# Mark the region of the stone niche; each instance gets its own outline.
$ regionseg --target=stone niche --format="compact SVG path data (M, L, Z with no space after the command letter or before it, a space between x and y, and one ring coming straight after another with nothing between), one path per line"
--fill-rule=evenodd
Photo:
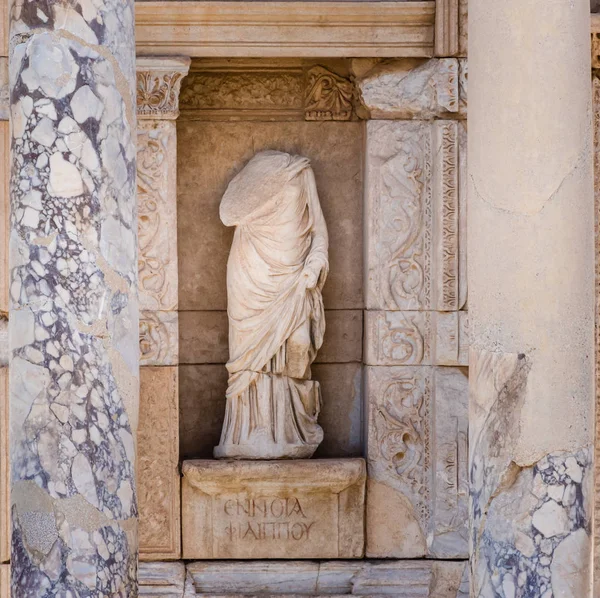
M363 168L364 124L355 117L347 62L326 64L290 60L268 61L195 61L182 85L180 100L181 115L177 122L178 146L178 230L180 361L180 458L211 459L213 446L218 445L225 405L224 395L227 386L228 332L226 289L226 267L234 229L225 227L219 219L219 203L230 180L258 150L275 149L308 157L315 173L320 200L328 228L330 273L323 292L327 327L324 344L313 367L313 377L321 383L324 401L319 421L326 436L315 457L362 457L364 452L362 391L363 263ZM311 99L311 90L318 99L322 85L337 84L338 95L326 103Z
M182 468L183 559L354 559L467 558L467 367L468 331L465 226L466 119L467 64L459 59L389 60L204 59L193 61L188 76L182 81L177 129L177 197L179 360L179 445ZM326 319L325 341L312 368L313 378L321 382L323 403L319 421L326 435L313 460L283 465L247 461L237 466L212 460L212 450L220 441L227 386L228 334L226 268L234 231L219 220L219 204L229 182L256 153L270 148L310 158L329 235L330 274L323 290ZM263 517L271 504L291 510L284 522ZM293 537L314 520L306 541L300 546ZM205 565L198 564L195 588L205 587ZM365 520L358 523L354 517L357 503ZM233 541L236 534L257 542ZM402 580L407 573L400 565L397 572Z

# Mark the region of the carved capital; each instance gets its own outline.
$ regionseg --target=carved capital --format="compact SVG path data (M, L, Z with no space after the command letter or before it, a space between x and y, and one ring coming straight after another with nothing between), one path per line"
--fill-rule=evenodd
M137 113L139 119L176 119L179 114L179 96L182 79L188 74L190 63L190 57L138 57L136 62L137 80Z
M305 119L309 121L319 121L326 120L345 121L350 120L352 116L354 88L351 81L335 74L321 66L316 66L308 71L305 105Z

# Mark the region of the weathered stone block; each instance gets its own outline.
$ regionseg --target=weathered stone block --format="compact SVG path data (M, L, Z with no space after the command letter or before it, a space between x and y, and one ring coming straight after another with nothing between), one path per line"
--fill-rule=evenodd
M183 534L183 555L184 559L253 558L361 558L364 547L364 501L366 470L363 459L342 460L248 461L185 461L183 465L182 502Z
M468 312L367 311L365 315L365 363L369 365L468 365Z
M468 554L467 529L467 498L468 494L467 467L468 386L466 371L459 368L398 366L398 367L366 367L366 396L368 407L368 457L369 477L367 489L367 557L404 558L427 556L446 558L465 558Z
M228 319L226 311L183 311L179 313L180 323L180 358L182 364L225 364L229 358L228 333Z
M10 111L9 106L9 89L8 66L8 58L4 57L0 57L0 120L8 120Z
M219 442L224 415L228 374L224 364L207 364L203 365L183 365L179 367L180 383L180 450L182 459L212 458L214 448ZM316 454L320 458L356 457L363 455L362 367L360 363L341 364L317 364L312 367L314 379L320 382L323 398L319 423L324 429L325 437Z
M182 598L184 594L185 576L185 566L183 562L157 562L151 563L145 562L141 562L138 569L139 591L139 596L150 596L153 598Z
M228 374L224 364L214 365L183 365L179 366L180 388L180 447L181 459L200 458L213 458L213 449L219 442L225 411L225 395L227 387Z
M453 58L427 59L403 59L379 63L356 80L361 102L372 119L426 119L458 112L459 97L458 92L458 60Z
M362 310L326 310L325 316L326 322L326 328L324 342L315 359L315 363L339 363L362 362L362 341L363 317Z
M469 344L468 313L464 311L459 312L438 312L436 315L436 330L435 335L436 357L435 361L437 365L453 366L468 366Z
M324 431L324 438L315 455L320 458L335 458L358 457L363 455L363 435L362 366L359 362L346 364L317 364L312 366L313 378L319 381L323 397L319 422Z
M460 196L460 125L456 121L414 122L371 121L367 123L366 209L367 277L366 301L367 309L456 311L464 305L466 290L459 287L466 282L466 231L464 225L464 202Z
M0 563L4 563L10 561L10 540L11 534L10 511L10 479L9 456L9 417L8 382L8 368L3 366L0 370ZM0 597L5 595L0 593Z
M217 364L226 363L229 357L227 312L223 311L179 311L181 364ZM315 363L337 363L360 362L362 358L362 310L325 310L326 328L324 342L315 359Z
M10 598L11 594L10 589L10 565L4 564L0 566L0 597L5 598Z
M150 311L142 311L140 315L140 366L158 366L177 365L179 361L179 339L178 312Z
M140 413L138 433L138 483L140 560L161 560L176 559L180 557L180 477L179 472L178 367L142 367L140 371Z
M468 108L468 58L461 58L459 61L459 115L466 117Z
M362 241L363 201L362 166L363 124L358 122L208 122L178 121L178 226L180 293L180 310L226 310L226 264L234 230L223 225L219 218L219 204L228 183L257 151L275 149L309 157L315 174L320 201L328 229L330 272L323 293L326 309L363 309Z

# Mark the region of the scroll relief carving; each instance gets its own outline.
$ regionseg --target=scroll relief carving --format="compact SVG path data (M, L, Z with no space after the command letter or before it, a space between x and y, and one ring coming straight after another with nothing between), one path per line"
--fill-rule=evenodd
M368 459L370 475L373 480L386 485L409 499L427 544L427 554L444 558L461 558L468 554L467 477L467 413L468 385L465 369L449 368L400 366L396 367L367 367L367 392L369 404L369 420ZM371 531L385 535L387 531L382 529Z
M365 334L366 338L365 349L365 362L371 365L408 365L431 364L431 324L432 312L400 311L366 311Z
M403 310L457 310L459 306L459 236L458 125L455 121L437 121L433 123L372 121L367 124L367 221L368 264L367 305L368 309Z
M161 365L178 365L178 312L145 311L140 313L140 365L144 366Z
M436 206L435 214L440 222L438 240L439 245L436 249L436 258L435 263L440 271L436 278L436 283L441 286L437 290L434 308L445 311L457 310L459 298L459 257L458 253L459 237L458 223L459 214L458 181L458 124L454 121L439 121L432 126L436 139L435 155L439 157L434 169L434 199Z
M309 121L322 121L326 120L345 121L352 119L354 88L353 82L335 74L321 66L317 66L308 71L305 107L305 118Z
M143 560L158 560L180 557L180 494L178 464L179 460L178 424L178 379L176 367L146 367L141 369L140 404L140 420L138 434L139 468L138 472L140 517L139 533L140 539L140 552Z
M175 139L176 132L174 123L166 121L141 121L138 125L138 157L137 164L139 275L140 307L145 310L172 310L177 308L177 264L176 241L176 198L169 188L173 184L174 168L169 161L174 159Z
M368 221L367 225L368 263L367 308L399 310L429 309L431 292L431 243L432 199L431 176L431 140L428 124L412 122L403 123L372 121L367 124L367 149Z
M9 120L9 91L8 68L8 58L0 58L0 120Z
M382 398L370 407L374 436L370 441L370 450L372 440L376 441L377 469L385 472L383 477L388 479L395 487L410 498L423 529L428 530L431 513L430 506L431 486L430 482L431 460L431 390L429 378L409 369L397 370L378 387Z
M468 312L394 311L378 311L370 310L365 313L365 363L369 365L438 365L457 366L468 365Z

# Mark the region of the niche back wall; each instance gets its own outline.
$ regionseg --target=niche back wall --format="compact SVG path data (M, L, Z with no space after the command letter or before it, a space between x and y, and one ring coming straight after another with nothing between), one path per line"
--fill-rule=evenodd
M227 379L225 364L228 358L226 278L226 265L234 230L219 222L219 203L228 183L257 151L275 149L309 157L314 170L321 204L328 227L330 246L330 272L324 291L327 327L324 344L313 366L313 375L322 385L323 404L320 421L326 435L316 457L347 457L363 455L363 414L361 389L363 282L363 184L362 175L364 124L358 121L305 121L303 84L306 80L307 65L256 63L239 65L229 60L226 65L195 65L181 88L182 115L178 121L178 234L180 361L180 458L212 458L212 448L218 443L224 414Z

